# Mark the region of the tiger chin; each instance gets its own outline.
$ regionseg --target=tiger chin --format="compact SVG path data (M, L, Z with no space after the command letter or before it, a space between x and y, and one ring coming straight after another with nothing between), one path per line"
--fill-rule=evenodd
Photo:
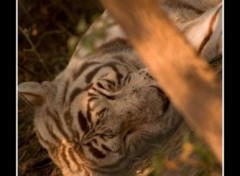
M96 62L103 60L108 56L103 56L84 63L80 63L78 68L74 68L77 70L85 69L78 77L74 79L75 72L72 70L72 78L70 78L68 69L53 81L40 83L28 82L20 84L19 89L20 96L34 105L35 109L35 114L34 123L37 136L41 144L48 152L53 161L57 164L64 174L72 176L77 175L92 175L96 176L105 175L126 175L133 165L136 158L143 158L147 156L168 132L179 124L181 119L167 97L163 92L156 82L148 73L145 69L141 69L123 64L114 57L108 58L108 62ZM86 80L89 75L93 76L90 81ZM89 63L89 68L83 65Z

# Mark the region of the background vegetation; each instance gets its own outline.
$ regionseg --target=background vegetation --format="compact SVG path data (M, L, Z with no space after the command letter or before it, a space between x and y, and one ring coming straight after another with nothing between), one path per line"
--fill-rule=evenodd
M103 10L96 0L81 1L73 0L66 1L58 0L18 0L18 75L19 83L27 81L36 81L41 82L47 80L52 80L59 72L65 68L78 41L90 25ZM19 100L18 119L18 168L19 176L61 176L60 171L52 162L49 158L46 151L41 147L36 138L33 126L33 111L30 106ZM189 175L191 168L198 169L197 175L206 175L217 176L221 175L221 168L204 143L192 136L192 133L186 133L181 140L181 144L178 148L178 156L172 159L165 155L163 151L159 150L154 160L155 169L148 175L161 175L164 170L169 170L175 173L181 173L181 175ZM219 62L215 64L215 66L220 66Z
M81 36L98 15L100 15L103 10L96 0L81 1L77 0L64 1L60 0L19 0L18 3L18 82L33 81L41 82L45 80L51 80L65 68L77 43ZM44 149L42 149L36 138L33 127L33 111L31 107L19 99L18 120L18 169L19 175L32 176L50 176L60 175L59 170L55 167Z

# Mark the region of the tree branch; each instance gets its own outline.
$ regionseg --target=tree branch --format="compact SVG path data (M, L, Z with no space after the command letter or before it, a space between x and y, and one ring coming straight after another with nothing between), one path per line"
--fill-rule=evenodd
M142 60L149 69L152 74L169 97L178 110L183 114L185 119L192 128L205 139L221 163L222 160L222 108L221 85L216 75L205 61L197 55L175 27L171 23L166 17L162 10L157 7L159 7L155 0L142 0L137 2L130 0L100 0L104 7L108 9L111 15L113 16L123 29L127 35L129 40L138 53Z

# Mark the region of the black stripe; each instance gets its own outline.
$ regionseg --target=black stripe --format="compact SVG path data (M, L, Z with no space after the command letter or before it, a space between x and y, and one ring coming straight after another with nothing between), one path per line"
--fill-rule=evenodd
M94 97L98 95L88 92L88 96L94 96Z
M99 62L86 62L83 64L82 65L80 68L80 69L73 73L73 80L77 80L75 79L78 78L89 66L93 66L94 65L99 64Z
M70 97L69 100L70 105L76 97L82 92L82 89L81 88L77 88L72 91L70 96L68 97Z
M164 114L167 110L170 104L170 102L168 98L166 97L163 98L164 103L163 108L163 112Z
M121 61L121 62L126 64L129 65L129 63L125 61L127 60L125 59L120 55L116 55L114 56L113 57L113 58L118 60Z
M87 74L85 78L86 83L90 83L95 75L97 74L100 69L104 67L105 66L100 66L96 68L92 71Z
M84 157L83 153L83 149L82 149L81 145L74 145L73 150L75 151L75 155L76 153L80 159L84 162L87 162Z
M120 74L116 66L117 65L119 65L119 63L115 62L110 62L106 64L98 67L94 69L94 70L90 72L86 75L85 80L87 83L90 83L95 75L99 72L99 70L106 67L110 67L111 68L116 72L117 76L118 83L120 84L120 79L123 77L122 74Z
M90 151L93 155L94 156L97 158L101 159L106 157L106 155L105 155L100 151L97 149L93 147L91 143L90 143L85 144L89 147L89 153Z
M149 86L155 88L157 91L158 92L158 96L162 98L163 102L163 113L165 113L165 112L168 108L170 104L170 100L169 99L163 91L163 90L156 86Z
M58 113L56 112L55 111L55 115L51 113L49 109L47 107L46 110L47 115L48 115L52 118L55 123L58 130L68 142L70 139L70 138L66 132L64 130L62 122L60 118L59 117Z
M104 150L108 152L112 152L112 150L105 145L103 144L101 145Z
M108 108L105 108L101 109L98 113L97 111L96 115L102 115L107 109Z
M96 125L94 126L98 126L101 121L101 118L98 118L96 122Z
M126 81L128 84L131 80L132 79L132 75L130 74L126 80Z
M43 138L37 130L35 130L36 133L39 140L40 141L43 143L45 144L43 145L45 145L51 150L55 148L55 145L47 140Z
M154 80L154 78L147 72L145 72L145 76L149 79Z
M104 53L110 53L114 52L114 53L124 50L130 50L133 48L130 45L125 39L121 38L117 38L115 39L114 39L106 43L105 43L98 48L98 50L99 50Z
M66 96L69 85L69 80L67 80L64 85L64 87L62 95L63 97L62 102L64 105L66 98Z
M82 166L82 167L84 171L84 176L90 176L90 173L87 168L83 165Z
M115 71L117 75L116 74L118 83L120 85L121 80L123 77L123 76L119 71L116 66L116 62L115 64L113 63L109 63L109 66L111 66L111 68Z
M92 143L93 141L95 144L99 144L98 143L96 139L92 139Z
M86 91L93 85L91 84L87 85L85 88L81 89L83 88L75 88L71 93L69 97L69 103L71 104L74 100L81 92Z
M76 137L77 137L73 130L72 126L73 122L73 118L69 111L65 111L67 112L64 112L64 120L68 128L68 129L72 135L74 139Z
M103 89L105 89L103 85L101 83L97 82L97 86Z
M91 127L90 132L88 132L85 136L84 134L84 139L89 139L93 137L96 137L95 132L95 130L96 129L92 128Z
M46 124L47 130L49 134L56 142L60 144L61 142L60 138L53 132L53 128L46 122Z
M70 157L73 163L77 165L78 171L81 171L82 170L81 165L82 164L79 164L75 156L74 157L74 152L72 150L74 149L70 148L69 147L68 154L69 152L69 157Z
M123 81L122 86L124 86L127 80L131 73L132 72L128 72Z
M101 134L94 134L97 135L104 141L107 141L106 136L107 135Z
M115 59L121 61L121 63L125 64L122 66L125 66L128 70L132 68L133 67L135 68L133 69L139 70L140 68L139 67L134 64L136 63L130 63L132 62L128 59L126 59L122 56L120 55L116 55L112 57Z
M81 128L83 132L87 133L89 130L89 129L86 118L84 116L81 111L79 111L78 116L78 121Z
M70 163L67 158L66 151L67 153L66 148L66 146L64 145L62 145L62 149L61 154L62 158L66 164L68 169L70 169L71 171Z
M87 107L87 118L90 123L92 123L92 117L91 113L90 102L88 102Z
M184 2L179 2L179 4L177 5L182 6L179 8L183 8L188 9L195 11L198 15L200 15L204 13L204 11L200 9L198 9L195 7L191 6L191 5Z
M85 163L80 166L84 169L82 170L85 170L85 166L84 168L85 165L91 166L89 165L96 165L98 164L94 161L90 159L86 159L86 155L85 155L81 146L82 145L75 145L73 148L75 154L78 155L79 159L80 157L81 163Z
M88 99L89 103L91 103L91 102L96 100L99 99L98 97L94 96Z
M201 54L202 51L205 45L207 44L210 39L213 32L213 29L212 28L215 21L217 17L218 13L221 9L220 7L215 13L212 18L209 25L208 33L202 41L202 42L199 47L198 53Z
M116 86L115 82L111 80L106 79L102 79L107 82L111 85Z
M136 129L132 128L130 129L129 129L123 138L123 142L125 147L126 145L127 138L128 138L130 134L132 134L135 130Z
M111 95L107 95L100 91L94 88L91 88L100 94L101 95L105 97L110 100L115 100L115 96Z

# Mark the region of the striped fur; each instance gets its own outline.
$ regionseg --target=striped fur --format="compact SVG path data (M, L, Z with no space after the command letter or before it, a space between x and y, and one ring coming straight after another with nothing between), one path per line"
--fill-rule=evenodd
M35 115L34 122L37 136L41 144L48 152L50 156L66 176L98 176L127 175L137 157L143 158L154 149L154 145L160 144L162 138L179 124L181 119L167 97L153 78L149 74L128 42L122 30L106 12L91 27L80 42L70 62L64 71L57 76L52 82L34 83L35 82L22 83L19 87L19 92L21 96L35 105ZM172 0L167 1L161 0L160 4L173 22L184 35L198 53L208 60L221 54L221 6L218 1L210 1L208 6L204 0L189 3L185 0L180 1ZM96 38L91 49L84 47L84 41L89 37ZM102 38L95 37L93 32L103 28L105 32ZM196 6L197 2L201 4Z

